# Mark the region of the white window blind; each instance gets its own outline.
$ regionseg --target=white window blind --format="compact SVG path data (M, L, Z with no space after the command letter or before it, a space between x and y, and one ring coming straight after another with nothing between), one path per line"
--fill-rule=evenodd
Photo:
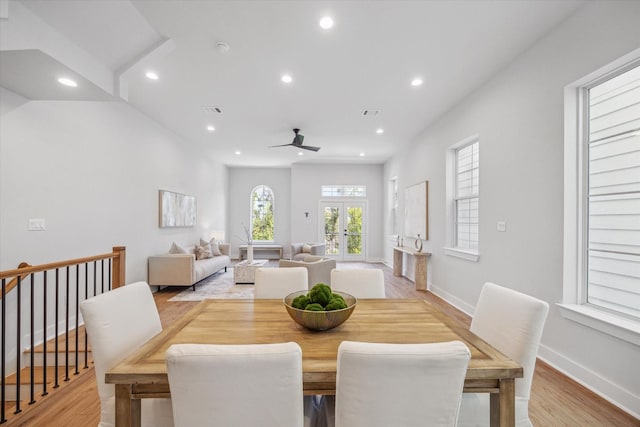
M635 318L640 320L640 66L590 88L588 92L588 197L587 201L588 219L586 258L587 264L587 303Z
M454 201L455 205L455 247L461 249L478 250L479 206L479 142L477 141L457 149L455 155L455 176L456 176Z

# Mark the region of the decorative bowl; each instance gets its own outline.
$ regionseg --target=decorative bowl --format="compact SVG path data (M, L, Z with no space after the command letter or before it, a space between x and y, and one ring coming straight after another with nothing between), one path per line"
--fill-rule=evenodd
M288 313L293 320L305 328L318 331L328 330L338 326L347 320L355 309L357 300L354 296L343 292L333 291L333 292L342 296L347 304L347 308L329 311L311 311L295 308L291 305L294 299L300 295L306 295L308 291L299 291L287 295L284 299L284 304Z

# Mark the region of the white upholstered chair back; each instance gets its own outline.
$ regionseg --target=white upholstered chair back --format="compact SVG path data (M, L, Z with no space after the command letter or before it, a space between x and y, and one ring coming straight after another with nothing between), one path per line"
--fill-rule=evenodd
M516 426L531 426L528 416L528 402L538 349L549 308L546 302L513 290L491 283L484 283L471 323L470 330L497 349L523 366L523 377L515 380L516 408ZM459 426L474 426L489 425L489 398L484 395L465 394L463 398Z
M339 346L337 366L337 385L335 401L335 423L337 427L442 426L454 427L458 413L470 352L466 345L458 341L424 344L392 344L366 343L345 341Z
M88 299L82 302L80 306L92 353L101 405L101 414L100 427L110 427L115 425L115 385L105 383L105 373L161 331L162 327L153 296L147 282L136 282ZM142 399L142 426L173 426L170 399Z
M379 269L334 269L331 273L331 286L332 290L342 291L352 295L358 298L385 298L384 273Z
M302 267L294 267L290 268L257 268L255 274L254 298L259 299L281 299L291 293L298 291L304 291L308 290L308 273L306 268Z
M217 426L259 426L264 427L303 426L302 350L297 343L287 343L243 345L176 344L170 347L166 354L166 361L176 427Z

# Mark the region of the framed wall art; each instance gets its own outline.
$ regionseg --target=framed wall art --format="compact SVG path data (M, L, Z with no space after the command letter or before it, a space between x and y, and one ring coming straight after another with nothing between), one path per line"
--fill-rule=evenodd
M159 190L159 228L182 227L192 227L196 225L197 215L197 204L195 196L187 195L164 190Z
M428 180L420 183L407 187L405 191L405 225L404 236L417 238L419 234L421 239L428 240Z

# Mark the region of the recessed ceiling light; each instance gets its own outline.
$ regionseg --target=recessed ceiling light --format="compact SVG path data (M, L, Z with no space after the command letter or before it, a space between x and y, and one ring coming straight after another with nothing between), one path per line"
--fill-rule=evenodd
M384 133L384 129L380 128L379 127L376 131L376 134L382 134Z
M70 87L76 87L79 85L73 80L68 78L62 77L58 79L58 82L63 85Z
M305 154L302 152L298 152L299 157L300 156L303 156Z
M288 74L284 74L283 76L282 74L281 80L282 82L287 83L287 84L292 82L292 76Z
M360 157L364 157L365 155L364 151L363 153L362 151L359 155Z
M333 19L329 16L325 16L321 18L319 22L320 27L326 30L332 28L334 24L334 23Z
M207 131L211 132L215 131L215 127L213 125L209 125L206 127Z
M411 85L415 87L420 86L423 84L423 80L421 78L417 77L411 81Z
M238 150L236 151L235 152L236 155L240 155L241 153L242 152Z
M158 80L159 77L155 72L151 71L147 71L145 74L146 77L151 80Z

